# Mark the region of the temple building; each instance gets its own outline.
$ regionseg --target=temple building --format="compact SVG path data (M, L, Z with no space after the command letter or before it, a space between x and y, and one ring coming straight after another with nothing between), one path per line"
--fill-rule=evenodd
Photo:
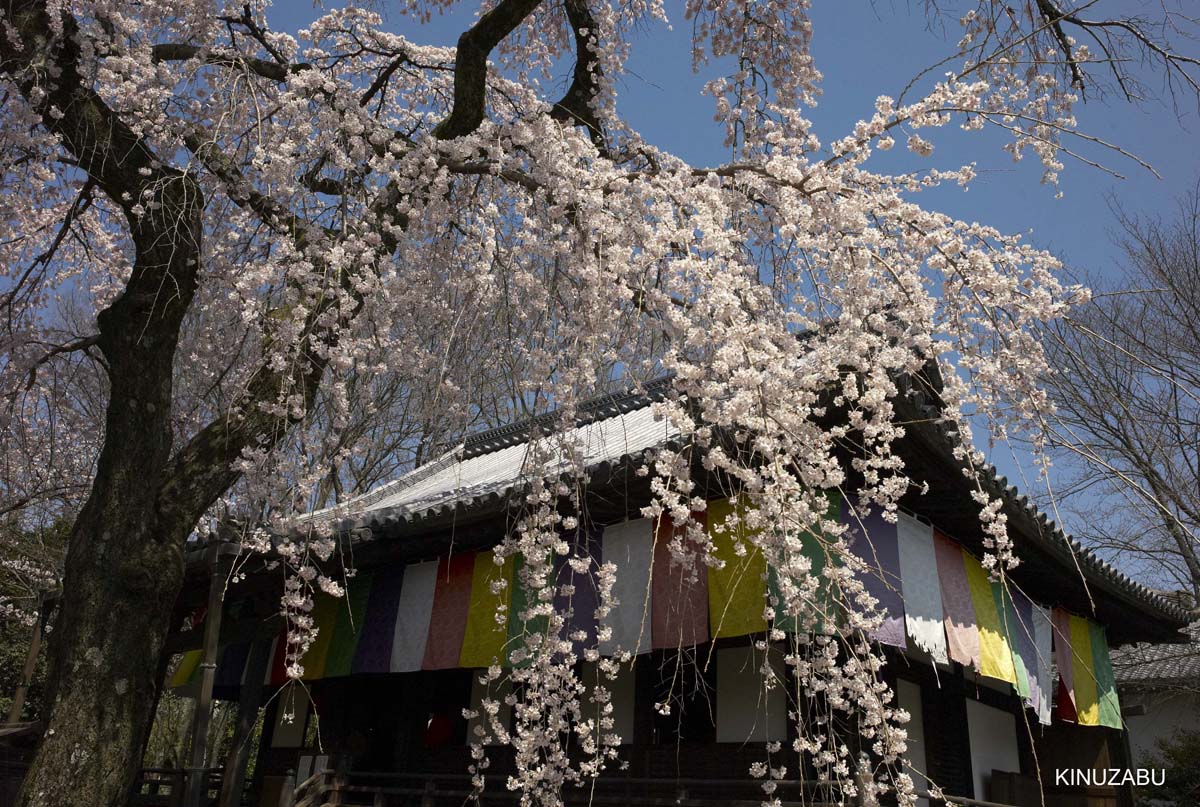
M262 719L261 737L251 760L244 742L225 760L212 760L214 797L222 780L230 804L461 804L468 794L474 713L488 693L479 673L494 662L507 666L528 625L520 620L526 596L512 558L498 565L491 550L514 525L528 485L529 444L554 422L548 417L474 435L456 450L338 508L335 527L342 548L329 563L354 565L344 598L319 596L311 613L320 631L303 659L303 685L287 682L279 607L283 575L268 557L196 552L176 617L183 629L172 637L170 686L179 692L240 702L246 727ZM957 438L918 394L897 402L909 424L897 448L911 477L927 487L905 496L898 522L855 515L853 490L829 497L831 512L850 523L851 549L873 569L862 581L887 614L872 636L889 659L882 673L911 717L905 766L913 772L925 805L944 802L925 792L936 782L949 803L1017 805L1072 805L1131 805L1129 788L1055 783L1054 770L1128 767L1131 758L1109 652L1132 643L1182 643L1188 616L1177 604L1145 588L1085 551L993 472L983 474L986 492L1000 498L1019 564L1003 589L983 569L984 541L974 487L954 453ZM666 545L677 525L641 516L651 496L648 479L636 472L645 452L681 439L651 406L668 388L663 382L587 404L566 440L584 454L588 475L579 527L564 537L578 556L615 564L617 606L604 618L612 636L598 642L595 576L560 561L558 583L571 582L569 628L606 655L619 646L633 655L609 686L622 763L606 769L591 788L566 790L567 802L702 805L763 800L762 784L748 773L773 742L789 749L798 705L787 687L762 688L762 669L773 667L784 678L782 643L769 641L773 627L795 641L795 617L779 612L770 626L764 612L778 600L778 581L761 554L736 550L745 537L719 526L742 505L737 490L694 463L707 508L694 516L705 525L725 566L678 567ZM836 803L839 797L795 765L773 794L785 804ZM516 803L504 784L512 749L494 746L485 801ZM241 565L216 614L206 609L214 564L220 577L234 561ZM805 545L815 572L835 561L816 539ZM205 658L216 665L205 693ZM582 680L595 675L595 663L583 662ZM497 606L506 604L507 621L496 621Z

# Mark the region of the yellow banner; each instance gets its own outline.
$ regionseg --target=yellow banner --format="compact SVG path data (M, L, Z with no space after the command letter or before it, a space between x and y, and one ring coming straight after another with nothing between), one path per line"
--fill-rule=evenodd
M1090 633L1087 619L1071 614L1070 619L1070 634L1072 661L1072 672L1077 722L1082 725L1099 725L1100 712Z
M751 533L742 521L734 528L726 527L726 518L736 513L740 520L744 517L746 509L744 503L726 499L707 502L707 530L713 545L715 557L725 562L722 568L708 567L709 618L712 638L735 637L766 630L765 610L766 602L766 563L761 551L750 542Z
M1003 630L990 579L979 561L964 550L963 555L980 639L981 675L1016 684L1017 680L1010 647Z
M338 608L346 605L344 599L321 593L316 595L315 602L311 615L318 633L299 662L304 669L303 681L323 678L327 658L337 619Z
M507 637L507 612L505 622L497 622L496 615L501 605L507 603L512 585L513 559L510 555L501 565L496 565L494 553L490 551L480 551L475 556L466 626L460 656L460 666L466 668L490 667L494 662L503 662L505 658L505 645ZM504 581L506 585L498 591L493 591L493 583Z

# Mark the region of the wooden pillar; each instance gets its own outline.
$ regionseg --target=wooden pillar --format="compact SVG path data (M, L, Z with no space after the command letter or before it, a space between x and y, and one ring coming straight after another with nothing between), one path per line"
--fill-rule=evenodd
M245 678L240 689L237 722L229 751L224 764L224 772L219 802L220 807L237 807L241 801L250 748L250 739L257 721L265 679L271 660L272 639L278 634L275 620L269 620L263 624L272 630L260 630L251 645L245 668Z
M207 737L211 720L213 702L212 695L218 652L225 586L231 558L236 551L228 544L214 542L208 549L208 564L210 571L210 586L204 625L203 654L199 667L201 675L200 688L193 720L191 736L190 763L188 768L187 787L184 803L185 807L199 807L204 802L207 789L207 779L205 765L207 753Z
M19 683L14 696L6 722L13 723L20 722L24 704L34 675L44 632L45 616L45 594L39 593L38 597L37 614L30 643Z

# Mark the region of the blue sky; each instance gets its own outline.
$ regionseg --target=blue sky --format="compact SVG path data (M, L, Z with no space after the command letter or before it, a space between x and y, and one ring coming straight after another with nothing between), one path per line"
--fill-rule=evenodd
M1120 256L1111 243L1116 221L1109 205L1114 199L1131 213L1169 216L1178 198L1193 187L1200 175L1195 136L1199 123L1195 101L1184 100L1176 110L1169 97L1134 106L1117 97L1090 97L1076 108L1081 130L1115 143L1150 162L1162 179L1130 161L1084 142L1071 147L1126 176L1123 180L1067 158L1058 190L1039 184L1042 168L1032 154L1017 165L1000 147L1007 139L999 133L962 133L951 127L935 132L936 151L924 164L950 169L969 162L977 163L978 178L967 193L957 187L928 192L923 202L963 219L987 223L1009 233L1024 233L1035 245L1052 250L1071 268L1112 279L1120 275ZM897 96L915 75L953 53L958 23L951 18L944 29L929 24L920 2L816 2L812 14L815 62L824 75L824 97L808 115L823 143L849 133L855 122L870 115L877 95ZM673 29L656 23L646 25L635 42L618 101L621 111L647 139L697 164L712 164L727 159L709 99L699 94L706 79L728 71L728 65L711 65L700 75L693 74L690 62L690 24L683 18L681 2L666 0ZM452 45L471 22L477 6L468 2L422 26L380 0L387 27L421 44ZM270 16L273 27L294 32L319 13L305 3L282 3ZM998 447L989 457L1005 475L1032 494L1040 485L1028 470L1024 480L1007 447ZM922 163L898 147L883 170L903 170ZM1165 96L1162 78L1147 73L1148 90ZM565 88L569 65L562 66L562 83Z

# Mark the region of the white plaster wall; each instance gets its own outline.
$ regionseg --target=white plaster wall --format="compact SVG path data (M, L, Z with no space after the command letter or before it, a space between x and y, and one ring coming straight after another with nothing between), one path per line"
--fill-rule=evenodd
M716 741L722 743L781 741L786 740L786 697L783 687L782 670L782 654L776 649L771 650L771 661L777 684L765 692L762 672L762 654L750 646L723 648L717 651L716 667L717 683L717 714Z
M505 698L512 692L510 682L506 679L492 684L490 696L488 686L482 683L483 670L473 670L469 710L478 713L476 717L469 719L467 726L467 743L474 743L477 739L476 726L483 728L486 745L496 745L496 739L492 734L490 720L483 707L483 700L488 699L498 701L500 705L497 716L502 725L511 730L512 716L512 707L504 703Z
M1155 744L1157 740L1169 737L1181 728L1195 729L1200 723L1200 695L1192 693L1168 692L1164 693L1138 693L1134 695L1122 695L1122 706L1142 705L1146 710L1144 715L1123 717L1129 732L1131 754L1134 767L1144 767L1148 756L1156 752Z
M581 679L587 687L587 693L582 704L585 716L589 718L601 719L600 707L593 698L594 687L598 681L609 691L613 723L612 731L621 737L620 745L629 745L634 742L635 688L636 674L631 664L622 664L614 680L610 681L600 678L596 662L584 662L581 666Z
M1020 772L1020 763L1017 741L1015 716L1007 712L967 698L966 704L973 779L976 799L989 800L991 774L993 770Z
M904 769L911 777L918 791L928 790L928 783L925 776L927 772L925 737L923 721L921 690L919 684L899 678L897 686L897 701L899 706L910 714L910 721L906 724L907 736L907 747L904 757ZM929 803L928 799L920 798L917 803L922 807L928 807Z

